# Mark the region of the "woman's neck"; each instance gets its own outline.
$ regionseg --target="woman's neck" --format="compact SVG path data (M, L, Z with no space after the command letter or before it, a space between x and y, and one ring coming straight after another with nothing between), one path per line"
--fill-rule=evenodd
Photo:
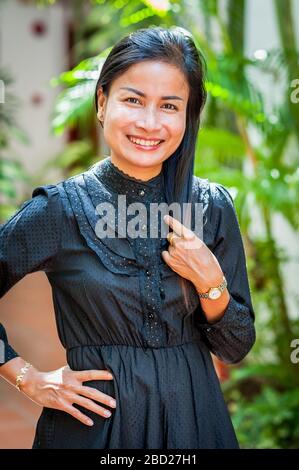
M150 167L143 168L133 164L123 159L120 159L110 154L110 159L113 164L120 170L128 176L144 181L148 181L161 173L162 168L162 164Z

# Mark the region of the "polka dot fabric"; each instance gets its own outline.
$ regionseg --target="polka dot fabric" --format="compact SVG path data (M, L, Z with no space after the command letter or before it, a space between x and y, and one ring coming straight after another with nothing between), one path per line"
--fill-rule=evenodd
M32 199L26 201L21 209L1 227L1 295L27 273L44 269L51 284L58 332L62 344L65 348L69 366L74 370L99 369L109 370L113 376L113 381L90 381L85 384L116 398L117 405L110 418L104 418L86 409L81 410L93 419L94 426L88 427L61 410L43 408L37 424L33 448L155 449L204 448L239 448L211 357L211 351L226 363L239 362L250 350L255 340L254 316L247 276L245 255L236 214L231 196L223 186L194 176L193 192L195 200L203 204L204 222L203 239L217 258L227 279L231 298L225 314L217 323L209 324L206 320L193 284L187 281L189 303L185 303L180 276L168 267L160 254L168 245L167 239L161 236L161 226L158 227L158 237L149 237L149 220L140 228L147 236L99 239L95 229L100 217L97 209L100 202L110 202L117 209L119 195L126 195L126 204L141 202L148 208L150 203L165 202L163 172L146 182L129 176L115 166L109 156L84 172L53 185L40 186L34 190ZM5 345L5 362L18 355L9 344L3 324L0 330L0 337ZM112 213L106 225L120 234L121 223Z
M45 271L50 270L59 251L60 245L61 233L59 222L62 216L62 206L59 195L58 189L53 185L49 185L47 188L39 187L33 191L33 198L24 202L18 211L10 217L10 219L0 226L0 297L4 296L7 291L28 273L42 270ZM0 323L0 339L4 345L4 355L0 355L0 365L19 355L8 342L6 332L3 325Z

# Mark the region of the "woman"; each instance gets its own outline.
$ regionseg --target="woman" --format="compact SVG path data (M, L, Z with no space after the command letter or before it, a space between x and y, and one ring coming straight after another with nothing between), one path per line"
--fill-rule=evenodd
M51 283L59 338L66 349L67 365L55 371L41 372L21 358L9 344L2 325L2 342L5 352L0 370L2 376L43 408L37 426L33 448L141 448L145 449L208 448L239 448L209 351L227 363L236 363L246 356L255 341L254 316L247 276L245 255L233 201L223 185L193 176L195 142L206 97L204 86L204 61L189 35L179 28L168 29L153 27L135 32L122 39L111 51L102 68L96 89L95 99L97 112L111 155L79 174L58 183L35 188L31 198L1 227L1 296L27 273L43 270ZM159 222L157 236L151 236L148 230L156 225L151 213L151 206L163 203L170 207L174 204L191 203L191 225L174 216ZM135 214L146 207L145 223L134 224L128 216ZM204 227L202 239L195 232L195 219L204 214ZM165 226L171 230L167 237L162 234Z

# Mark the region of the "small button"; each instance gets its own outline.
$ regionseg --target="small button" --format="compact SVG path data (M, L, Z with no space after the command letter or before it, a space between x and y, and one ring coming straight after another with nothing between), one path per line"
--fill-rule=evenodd
M145 191L142 189L139 194L142 196L145 194Z
M146 270L146 275L149 276L151 275L151 272L148 270Z
M153 313L149 313L148 317L149 315L149 318L153 318L154 317Z
M145 223L143 226L142 224L142 230L145 230L147 227Z

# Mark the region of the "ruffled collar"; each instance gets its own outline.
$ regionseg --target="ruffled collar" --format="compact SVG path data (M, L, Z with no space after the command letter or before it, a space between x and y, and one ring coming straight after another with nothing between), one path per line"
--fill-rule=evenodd
M135 201L150 201L159 195L164 193L164 182L163 167L159 174L146 181L134 177L127 174L120 169L111 161L111 157L110 156L95 164L90 168L103 185L115 193L125 195Z
M98 258L107 270L115 274L135 276L147 276L150 271L159 273L154 290L160 294L162 300L165 296L162 280L170 276L175 278L179 275L167 265L161 255L162 251L167 250L168 242L166 237L150 238L142 238L118 237L118 231L119 217L113 216L107 222L107 226L116 234L115 238L111 237L102 238L98 237L96 229L100 216L97 207L103 202L109 202L115 207L117 215L118 194L125 194L129 205L133 201L144 202L147 206L153 202L165 202L164 189L164 179L163 168L160 174L147 181L143 181L127 175L112 164L109 157L91 166L88 170L67 179L57 184L62 197L68 200L70 207L65 205L71 220L76 222L79 232L89 248ZM204 204L204 214L209 206L209 186L208 181L194 177L194 192L195 200ZM191 290L189 312L193 311L199 303L198 294L190 282ZM204 233L204 241L210 246L214 234L207 229Z

